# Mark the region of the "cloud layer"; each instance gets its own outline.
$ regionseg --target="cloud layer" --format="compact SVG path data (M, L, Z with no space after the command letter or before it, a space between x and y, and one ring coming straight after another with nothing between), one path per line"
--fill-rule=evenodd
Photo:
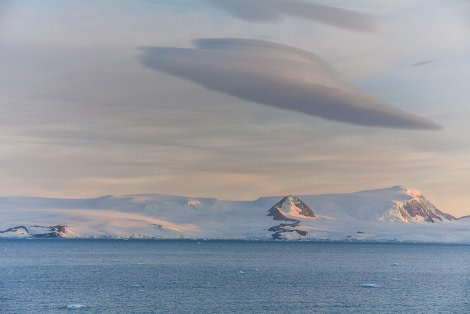
M372 31L372 18L367 15L340 8L308 2L289 0L260 0L256 1L250 0L209 0L214 4L224 9L234 16L249 22L276 22L280 20L285 16L291 16L310 20L333 26L359 31Z
M238 39L225 39L200 39L195 41L196 48L148 47L141 48L140 61L147 67L187 79L211 89L244 99L282 109L296 111L325 119L366 126L407 129L440 129L439 125L427 119L416 116L393 107L384 101L338 79L329 65L316 55L293 47L258 40Z

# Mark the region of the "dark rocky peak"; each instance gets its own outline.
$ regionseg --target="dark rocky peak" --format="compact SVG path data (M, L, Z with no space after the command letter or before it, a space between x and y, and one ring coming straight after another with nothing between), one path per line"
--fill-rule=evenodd
M295 219L289 218L285 215L301 216L308 217L315 217L314 213L305 203L295 196L289 195L282 199L271 208L268 212L268 216L272 216L274 220L278 220L295 221Z
M400 214L404 219L408 221L412 220L416 221L423 220L427 222L434 223L435 221L452 220L456 220L457 218L449 214L443 212L438 209L430 202L420 193L416 192L411 192L410 195L414 197L410 200L398 203L398 209Z

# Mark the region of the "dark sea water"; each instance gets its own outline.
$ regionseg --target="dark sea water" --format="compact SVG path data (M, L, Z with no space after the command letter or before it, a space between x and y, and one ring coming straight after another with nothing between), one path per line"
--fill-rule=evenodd
M0 313L470 313L470 245L374 243L203 241L96 240L0 240Z

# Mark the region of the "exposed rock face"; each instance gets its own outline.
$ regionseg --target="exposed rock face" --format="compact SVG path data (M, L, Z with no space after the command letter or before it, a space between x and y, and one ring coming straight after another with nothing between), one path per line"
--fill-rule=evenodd
M272 235L273 239L300 239L306 236L308 232L297 228L300 225L301 221L287 216L288 215L294 216L315 217L314 212L303 202L298 198L290 195L283 198L268 211L268 216L272 216L274 220L291 222L289 223L282 223L268 229L268 231L273 231Z
M457 218L449 214L441 212L420 193L417 192L412 195L413 197L411 200L403 202L398 202L398 210L403 219L407 221L416 221L423 220L427 222L434 223L437 219L438 221L449 220L456 220Z
M314 213L305 203L295 196L290 195L283 198L270 209L268 216L273 216L273 220L280 220L297 221L294 219L288 218L284 215L288 214L293 215L298 215L308 217L315 217Z
M291 224L282 224L274 226L268 229L268 231L272 231L273 233L272 235L273 239L285 240L300 239L308 234L306 231L294 228L297 227L300 223L300 221L297 221Z
M41 234L37 234L33 235L33 237L40 238L63 238L68 232L67 227L63 225L55 225L57 226L46 227L46 230L50 231ZM38 226L36 227L41 227L39 226Z
M27 227L22 225L9 228L3 231L0 231L1 234L5 234L7 236L20 234L28 237L37 238L64 238L69 232L66 225L58 225L45 227L43 226L35 225Z

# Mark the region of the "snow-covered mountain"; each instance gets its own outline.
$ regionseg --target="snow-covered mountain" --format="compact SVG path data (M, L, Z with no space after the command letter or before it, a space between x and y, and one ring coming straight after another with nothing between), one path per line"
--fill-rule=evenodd
M283 198L268 211L268 216L272 216L274 220L286 221L275 226L270 227L268 230L273 232L272 237L275 239L287 239L291 240L296 239L301 239L309 234L307 232L301 229L297 228L301 223L301 218L315 217L313 211L303 202L295 196L290 195Z
M444 213L439 210L431 203L418 191L413 191L409 190L408 194L414 198L406 201L401 202L397 201L398 216L402 219L406 221L423 221L434 223L435 221L456 220L456 218L450 214Z
M396 186L390 188L352 193L269 197L263 197L253 201L225 201L209 198L196 198L155 194L145 195L109 196L92 199L55 199L31 197L0 197L0 237L67 237L150 238L241 239L292 239L370 241L425 241L448 242L470 242L470 219L466 216L459 219L439 210L419 192Z
M268 212L269 212L268 216L273 216L274 220L278 220L297 221L291 216L298 217L315 217L313 211L303 202L298 198L294 196L290 195L282 199L271 208Z

